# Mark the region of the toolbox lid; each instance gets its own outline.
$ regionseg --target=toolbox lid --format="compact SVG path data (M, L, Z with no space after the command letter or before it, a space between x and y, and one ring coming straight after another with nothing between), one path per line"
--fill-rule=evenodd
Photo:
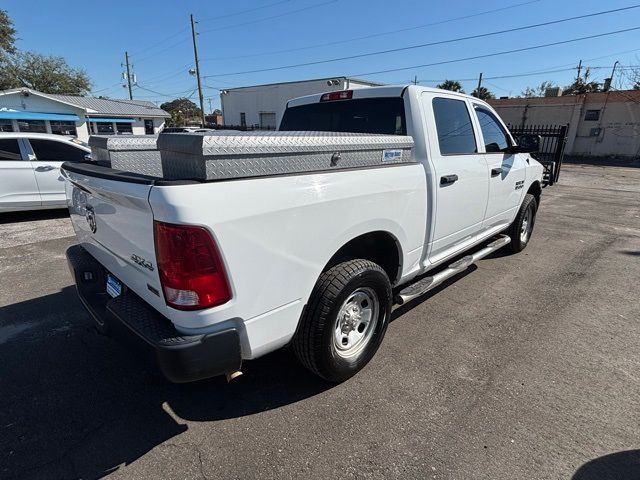
M310 153L314 152L371 150L395 148L400 149L411 149L414 145L412 137L408 136L352 133L332 132L294 131L253 131L249 132L226 130L212 132L169 134L159 134L157 145L160 151L167 151L193 155L197 157L214 157L218 156Z

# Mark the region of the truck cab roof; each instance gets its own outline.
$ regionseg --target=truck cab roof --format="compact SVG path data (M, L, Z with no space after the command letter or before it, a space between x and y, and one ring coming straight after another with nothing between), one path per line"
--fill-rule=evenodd
M360 99L380 97L401 97L406 90L414 91L417 93L423 92L442 93L459 96L462 98L469 98L480 103L485 104L487 103L475 97L462 93L411 84L395 85L376 87L361 88L350 90L352 93L350 99ZM321 98L326 93L320 93L309 95L292 99L288 101L287 108L320 102Z

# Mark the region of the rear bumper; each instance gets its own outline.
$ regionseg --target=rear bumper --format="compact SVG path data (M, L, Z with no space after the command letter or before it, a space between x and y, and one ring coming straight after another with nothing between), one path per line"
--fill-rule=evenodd
M101 328L106 328L117 337L129 342L133 340L134 347L154 356L160 370L168 380L178 383L194 381L240 370L241 362L241 354L238 330L233 326L213 333L190 336L181 335L169 320L150 306L133 292L126 289L118 298L112 298L106 292L104 267L98 262L80 245L74 245L67 250L66 254L69 267L76 283L78 294L84 305Z

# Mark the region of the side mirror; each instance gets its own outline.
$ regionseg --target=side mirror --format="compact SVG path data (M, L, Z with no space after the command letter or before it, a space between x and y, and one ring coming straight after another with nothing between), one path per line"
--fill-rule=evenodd
M522 134L515 137L517 144L516 146L512 147L512 153L534 153L539 151L540 147L541 139L541 135L529 134Z
M84 155L84 160L87 161L92 161L92 158L91 153L88 153Z

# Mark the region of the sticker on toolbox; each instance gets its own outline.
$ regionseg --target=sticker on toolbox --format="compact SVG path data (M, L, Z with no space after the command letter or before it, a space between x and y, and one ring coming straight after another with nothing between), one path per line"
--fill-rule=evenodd
M401 159L402 157L402 150L396 149L392 150L383 150L382 155L382 161L385 162L396 161Z

